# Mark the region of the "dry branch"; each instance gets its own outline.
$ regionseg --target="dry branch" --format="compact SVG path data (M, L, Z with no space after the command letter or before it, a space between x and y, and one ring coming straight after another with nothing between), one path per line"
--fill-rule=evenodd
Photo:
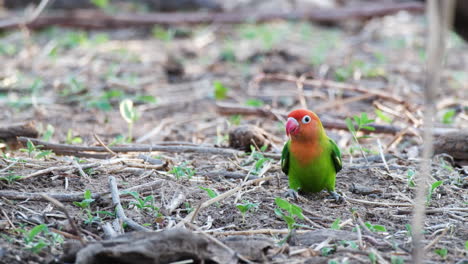
M138 145L134 146L128 146L114 147L108 148L116 153L121 152L147 152L158 151L175 153L192 152L209 154L231 156L241 155L245 153L237 150L211 147L185 146L172 146L150 145ZM35 139L27 138L23 137L19 137L18 140L24 143L30 140L35 144L43 145L42 149L48 149L52 150L57 154L61 154L65 153L68 155L73 155L73 153L79 154L83 154L85 152L108 152L108 149L103 147L91 146L79 146L63 144L59 144L47 142Z
M334 23L351 19L368 19L377 16L382 16L394 13L403 10L415 12L420 12L424 11L424 7L421 3L410 2L408 3L399 3L372 5L330 9L315 9L290 11L250 12L242 12L236 11L215 13L193 12L163 13L123 14L110 15L98 10L76 10L64 12L59 12L43 15L25 24L29 28L34 29L38 29L49 26L54 25L92 29L117 28L141 26L152 26L156 24L166 25L179 24L241 23L248 22L263 22L280 19L287 20L305 20L323 23ZM0 29L14 28L24 23L24 20L19 20L15 18L7 18L0 22Z
M120 202L120 193L119 193L115 177L111 176L109 176L109 186L111 193L113 203L115 207L117 217L123 222L133 229L139 231L147 231L147 232L151 231L151 230L139 224L126 216L123 208Z

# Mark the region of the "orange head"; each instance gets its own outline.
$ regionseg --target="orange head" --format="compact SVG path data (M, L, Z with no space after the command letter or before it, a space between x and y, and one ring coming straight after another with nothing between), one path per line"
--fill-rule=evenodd
M316 114L311 111L304 109L299 109L291 112L288 116L286 127L286 131L287 135L291 137L292 140L302 141L306 141L317 140L319 136L321 136L323 129L321 122L319 118Z

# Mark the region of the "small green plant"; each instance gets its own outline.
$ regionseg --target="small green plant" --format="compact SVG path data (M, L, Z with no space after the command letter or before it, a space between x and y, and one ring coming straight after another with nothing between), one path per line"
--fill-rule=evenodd
M237 204L236 206L241 213L242 215L242 221L244 224L245 220L245 216L248 211L254 209L258 208L258 204L256 203L252 203L244 200L242 204Z
M404 264L404 259L400 258L402 257L396 256L391 256L391 264Z
M214 96L216 100L221 100L226 99L229 89L225 86L219 81L215 81L213 82L214 92Z
M391 124L393 120L392 119L392 118L387 115L379 109L375 109L375 113L379 119L386 123Z
M83 141L81 137L77 136L73 136L73 132L71 128L69 129L68 129L66 137L66 143L69 144L81 144Z
M22 178L22 176L17 175L10 173L8 175L1 177L0 178L1 181L6 181L8 185L9 185L18 180Z
M184 202L184 206L186 211L188 212L186 213L191 213L194 209L189 202Z
M336 249L332 247L323 247L320 251L322 256L326 257L327 256L331 255L332 254L336 251ZM339 263L335 260L332 260L328 262L329 264L332 263Z
M205 187L199 186L200 189L206 191L208 195L211 198L213 198L219 195L212 189Z
M405 227L407 234L408 237L412 237L412 226L409 224L405 224Z
M258 99L247 99L245 103L246 106L256 107L260 107L264 106L264 102Z
M432 196L434 192L439 186L443 184L443 181L441 180L439 181L435 181L437 182L432 183L430 187L426 198L426 202L427 204L431 201L432 197Z
M64 240L62 236L54 233L50 232L45 224L35 225L31 230L27 231L23 229L17 230L25 235L23 237L23 241L25 244L27 249L31 251L36 254L41 252L45 247L63 243Z
M128 133L127 142L132 142L133 136L133 124L139 119L139 115L133 105L133 101L129 99L124 99L120 104L120 113L123 119L127 122L128 126Z
M358 133L363 130L373 131L376 129L373 127L368 125L374 122L376 120L369 119L366 113L361 113L361 116L353 116L353 121L352 119L348 117L345 121L348 129L352 135L354 143L356 144L361 152L361 153L366 160L367 162L367 157L364 152L364 149L360 144L358 139L367 138L371 137L366 135L362 136L357 136Z
M108 7L109 3L109 0L91 0L91 4L92 3L96 6L102 9Z
M374 225L369 222L365 222L366 227L371 231L374 232L385 232L387 231L385 227L386 226L380 225Z
M415 187L414 177L415 173L416 172L410 169L407 172L407 183L408 187Z
M279 207L275 209L275 214L283 219L286 223L289 231L291 232L295 229L297 225L296 222L296 218L303 219L304 219L304 217L302 213L302 209L298 206L290 203L288 201L278 197L276 198L275 199L275 204Z
M47 125L45 132L44 130L42 134L42 139L45 141L50 141L50 140L52 137L55 131L55 129L52 125L48 124Z
M441 257L442 259L446 259L448 253L448 249L446 248L437 248L439 249L435 249L434 252L435 253Z
M454 121L456 113L456 111L455 109L452 109L448 110L443 114L442 121L445 124L452 124Z
M341 218L337 218L332 224L330 227L331 229L336 230L340 230L341 228L340 226Z
M90 190L85 190L83 197L84 199L80 202L75 201L73 204L81 209L83 213L85 213L86 218L84 222L84 223L89 225L100 220L100 218L98 215L94 216L91 210L91 204L95 201L92 197L92 194Z
M229 121L232 125L240 125L242 118L242 116L237 114L235 115L230 116Z
M187 177L189 179L194 176L196 172L193 168L187 167L187 163L185 161L178 166L174 166L169 172L169 173L174 175L176 178L178 180L183 177Z
M39 145L35 146L32 141L28 139L26 146L28 148L21 148L20 151L28 153L28 155L30 158L34 157L35 159L46 158L53 153L52 150L40 150L41 147L43 147L43 145Z
M140 195L136 192L125 192L132 196L135 200L130 202L130 205L133 205L137 208L143 211L144 210L151 212L155 214L155 216L159 216L160 215L159 210L159 208L154 205L154 196L150 195L146 197L140 197Z
M155 39L158 39L167 42L169 42L173 40L176 32L176 30L170 28L166 29L164 27L158 26L154 26L152 30L152 34Z
M377 262L377 258L375 254L376 253L370 252L368 255L369 259L372 264L376 264Z
M345 247L351 247L353 249L358 249L358 247L357 243L353 241L343 240L338 242L340 243L339 244Z

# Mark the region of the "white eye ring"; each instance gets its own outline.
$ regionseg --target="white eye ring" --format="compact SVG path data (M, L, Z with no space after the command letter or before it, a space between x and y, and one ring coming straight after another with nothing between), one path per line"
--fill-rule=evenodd
M306 124L310 122L311 121L311 117L307 115L305 115L302 119L302 123Z

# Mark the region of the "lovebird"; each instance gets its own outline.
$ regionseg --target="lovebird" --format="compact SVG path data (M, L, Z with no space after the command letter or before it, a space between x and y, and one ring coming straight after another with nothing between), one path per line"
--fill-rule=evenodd
M299 109L291 112L288 116L286 127L286 133L290 139L285 144L282 151L281 162L282 171L288 176L290 190L294 193L292 196L296 196L298 191L309 193L312 192L319 192L325 188L336 202L343 199L339 194L335 192L335 183L336 175L342 168L342 162L340 149L334 141L328 137L319 118L314 112L304 109Z

